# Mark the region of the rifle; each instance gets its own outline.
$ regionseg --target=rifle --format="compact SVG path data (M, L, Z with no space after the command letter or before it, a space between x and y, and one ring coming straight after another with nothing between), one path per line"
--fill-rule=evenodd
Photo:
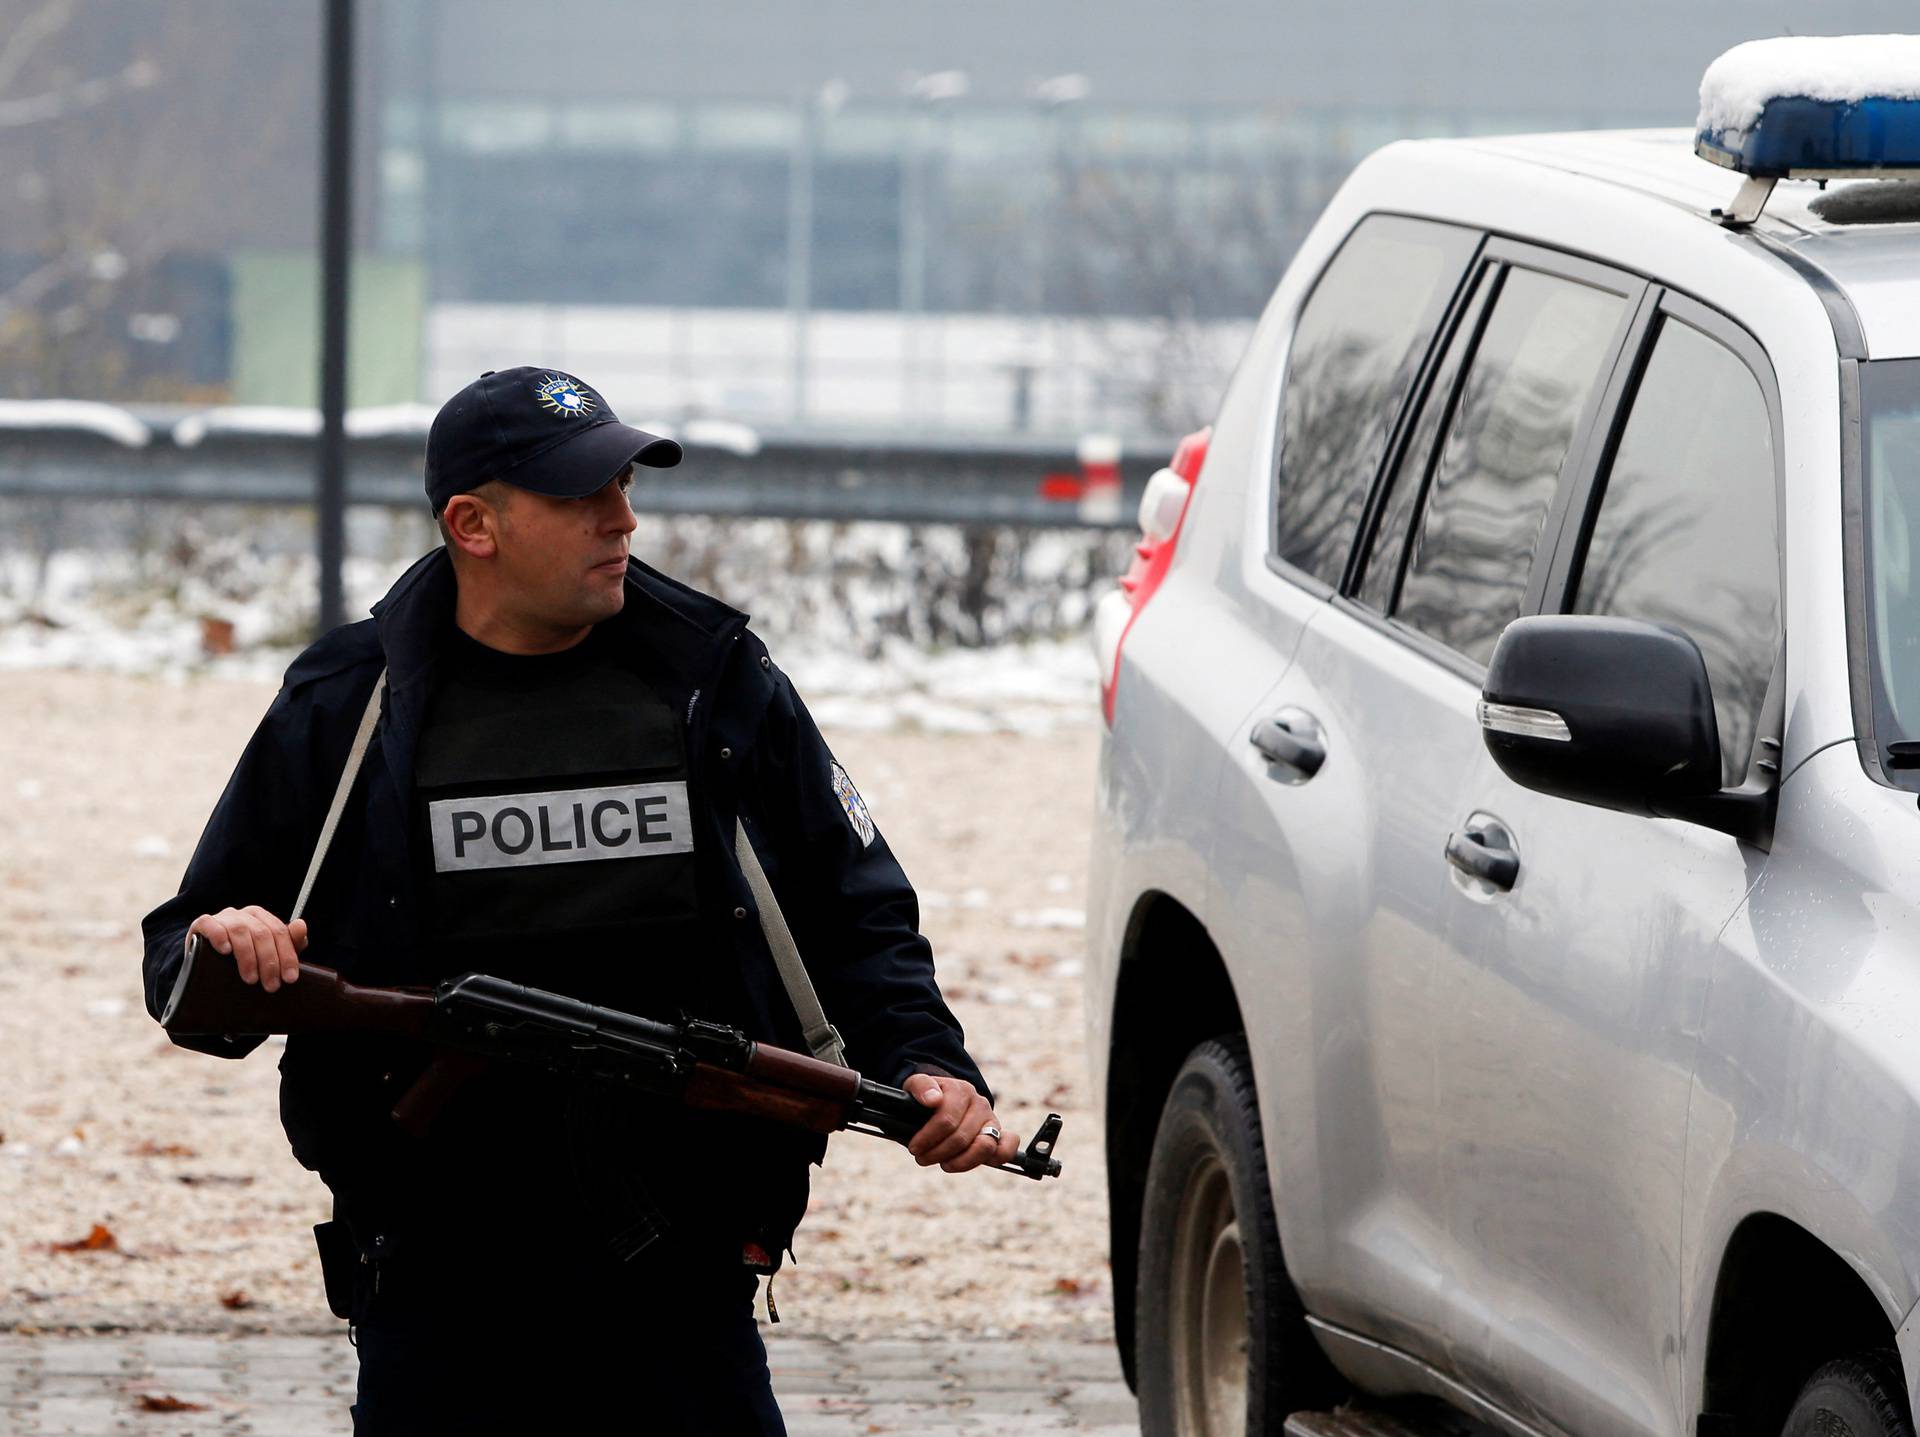
M807 1055L753 1041L736 1028L693 1019L664 1023L479 973L464 974L429 988L356 985L331 968L301 961L297 982L272 993L240 979L236 964L194 934L159 1021L173 1035L360 1033L419 1039L443 1050L393 1110L395 1121L417 1136L463 1078L494 1058L538 1066L561 1076L605 1082L667 1097L694 1108L748 1114L821 1133L856 1131L908 1143L930 1112L908 1093ZM1062 1165L1052 1156L1063 1121L1052 1113L1016 1158L993 1166L1037 1180L1060 1175Z

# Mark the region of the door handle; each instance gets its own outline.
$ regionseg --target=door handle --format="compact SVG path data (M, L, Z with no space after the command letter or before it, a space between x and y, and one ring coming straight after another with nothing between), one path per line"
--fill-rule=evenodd
M1318 722L1304 710L1290 706L1255 724L1249 736L1252 746L1271 764L1298 776L1281 775L1283 781L1302 782L1314 777L1327 757L1323 733Z
M1458 832L1449 835L1445 849L1446 858L1454 867L1503 891L1512 890L1520 869L1520 861L1509 830L1498 820L1486 814L1474 814Z

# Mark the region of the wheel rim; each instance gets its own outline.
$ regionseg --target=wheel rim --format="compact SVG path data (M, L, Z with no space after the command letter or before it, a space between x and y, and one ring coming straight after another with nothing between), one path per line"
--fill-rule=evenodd
M1216 1154L1210 1153L1194 1167L1174 1223L1171 1274L1172 1358L1177 1428L1182 1437L1245 1437L1248 1337L1244 1258L1228 1173Z

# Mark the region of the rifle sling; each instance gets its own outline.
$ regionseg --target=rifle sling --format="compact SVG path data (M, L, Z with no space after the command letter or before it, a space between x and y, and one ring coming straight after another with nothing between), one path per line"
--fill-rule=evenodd
M369 747L380 712L388 672L383 668L376 681L356 733L296 900L288 917L289 923L300 917L304 910L346 804L350 792Z
M815 1058L843 1068L847 1066L843 1039L824 1011L764 869L748 837L743 822L736 818L734 852L754 898L764 937L790 999L801 1022L808 1049ZM387 676L383 667L369 698L288 922L301 917L378 723Z

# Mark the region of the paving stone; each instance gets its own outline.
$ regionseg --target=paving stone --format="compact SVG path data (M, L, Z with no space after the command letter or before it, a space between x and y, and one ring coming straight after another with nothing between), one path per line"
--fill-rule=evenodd
M255 1412L250 1430L272 1437L345 1437L352 1430L352 1420L348 1410L349 1402L327 1404L299 1403L276 1406L270 1412Z
M765 1342L769 1363L777 1367L825 1367L843 1365L848 1359L846 1350L841 1344L821 1339L767 1337Z
M36 1404L30 1415L30 1424L23 1429L40 1437L98 1437L130 1428L133 1414L130 1405L124 1399L90 1396L49 1398Z
M957 1394L952 1387L943 1385L938 1378L921 1377L917 1379L881 1378L870 1380L862 1368L847 1385L847 1391L866 1402L917 1402L937 1404L949 1401Z
M1064 1398L1062 1406L1081 1427L1104 1428L1123 1426L1138 1432L1138 1405L1131 1393L1122 1397L1110 1397L1099 1399L1087 1399L1075 1394Z
M848 1382L836 1374L827 1372L783 1371L776 1369L771 1374L773 1390L783 1403L790 1397L830 1394L846 1394L849 1390Z
M226 1339L159 1334L122 1338L27 1336L0 1336L0 1437L106 1437L119 1433L196 1432L202 1437L327 1437L348 1432L357 1361L343 1340L322 1337ZM839 1343L821 1339L779 1338L769 1343L769 1365L791 1437L866 1437L877 1432L916 1437L1021 1437L1024 1433L1063 1432L1139 1437L1133 1403L1104 1344L978 1340L951 1347L932 1342ZM172 1415L140 1413L134 1404L141 1393L167 1394L207 1403L207 1412Z
M995 1390L977 1389L956 1394L956 1405L975 1415L1063 1414L1064 1410L1054 1400L1058 1394L1056 1390L1035 1388L1026 1390Z
M977 1421L964 1413L913 1403L881 1403L870 1407L864 1418L864 1432L894 1434L944 1434L962 1431L975 1432L983 1430Z
M948 1368L954 1391L962 1394L999 1391L1055 1391L1067 1385L1053 1373L1038 1365L1024 1366L1014 1363L972 1363L964 1368Z
M146 1363L155 1366L205 1367L221 1365L228 1357L227 1349L234 1345L232 1341L210 1336L151 1334L140 1339L139 1350Z
M855 1419L840 1415L802 1415L786 1411L782 1405L788 1437L853 1437L856 1433L864 1437L866 1423L864 1418Z
M46 1374L115 1375L122 1373L132 1347L126 1340L104 1339L82 1339L56 1344L44 1351L37 1366Z
M938 1348L932 1343L896 1340L874 1340L845 1346L858 1352L862 1365L882 1363L890 1359L916 1361L925 1366L937 1355Z
M1062 1376L1082 1380L1110 1381L1124 1386L1124 1377L1117 1352L1110 1343L1077 1343L1056 1345L1048 1349L1048 1365Z
M170 1390L185 1393L216 1393L227 1389L231 1369L209 1366L169 1365L153 1366L138 1374L134 1380L140 1390Z

